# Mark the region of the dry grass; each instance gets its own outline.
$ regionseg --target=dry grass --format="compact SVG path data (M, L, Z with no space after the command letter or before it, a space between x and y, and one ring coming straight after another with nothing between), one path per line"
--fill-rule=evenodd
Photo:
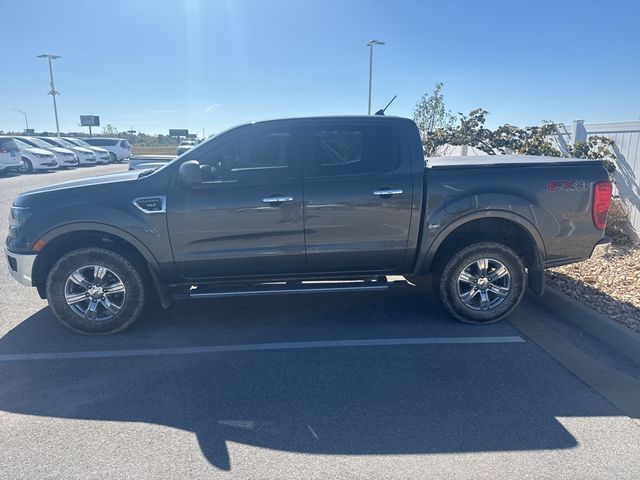
M607 221L606 234L612 239L612 243L616 245L629 246L633 244L634 237L638 238L633 234L633 230L629 223L629 207L619 198L613 198L612 201L611 207L607 216Z
M549 270L547 278L548 284L552 287L560 290L590 307L607 315L622 324L640 333L640 297L637 293L640 288L640 245L610 245L603 256L596 256L586 261Z
M177 145L161 146L142 146L132 145L132 151L133 155L176 155Z

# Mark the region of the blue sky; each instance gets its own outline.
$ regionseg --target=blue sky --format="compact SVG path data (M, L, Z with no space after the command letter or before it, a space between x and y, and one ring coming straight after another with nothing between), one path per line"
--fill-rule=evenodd
M388 42L374 53L373 107L380 108L396 93L398 98L388 113L411 117L416 100L438 81L443 82L447 105L454 113L482 107L489 111L488 124L492 126L506 122L522 125L548 120L567 122L577 118L593 122L640 119L640 2L634 1L454 1L267 0L97 1L28 1L0 0L2 15L2 74L0 78L0 130L23 129L24 119L14 108L28 111L30 126L38 131L55 129L45 60L36 58L37 53L54 53L63 57L54 63L61 131L78 130L79 114L99 114L103 124L153 133L166 133L168 128L187 128L201 134L203 126L207 135L242 122L288 116L367 113L368 39L376 38Z

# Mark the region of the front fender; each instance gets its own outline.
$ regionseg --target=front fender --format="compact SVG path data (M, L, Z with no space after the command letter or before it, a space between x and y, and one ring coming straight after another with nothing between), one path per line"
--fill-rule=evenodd
M139 253L143 256L149 265L157 271L159 271L159 263L151 251L136 237L126 231L108 224L93 222L73 222L56 227L48 231L39 238L38 242L43 241L44 245L63 235L82 231L103 233L111 235L121 239L134 246Z

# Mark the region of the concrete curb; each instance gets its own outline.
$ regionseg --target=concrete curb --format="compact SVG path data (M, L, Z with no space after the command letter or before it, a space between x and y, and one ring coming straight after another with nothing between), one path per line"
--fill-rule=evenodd
M627 357L636 363L640 364L640 335L618 323L609 317L596 311L563 293L547 285L544 295L540 296L529 293L529 298L554 312L577 328L586 332Z

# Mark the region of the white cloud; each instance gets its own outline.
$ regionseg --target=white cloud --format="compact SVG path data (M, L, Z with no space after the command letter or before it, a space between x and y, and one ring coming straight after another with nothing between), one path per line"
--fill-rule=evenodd
M220 104L210 104L204 109L204 113L209 113L215 109L219 108L222 105Z

